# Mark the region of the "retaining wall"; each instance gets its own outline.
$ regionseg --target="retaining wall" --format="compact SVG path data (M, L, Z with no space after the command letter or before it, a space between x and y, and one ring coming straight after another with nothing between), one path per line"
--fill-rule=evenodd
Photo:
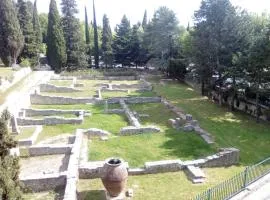
M37 125L50 125L67 124L82 124L83 122L83 117L76 118L72 118L54 117L45 117L44 119L40 119L26 118L17 118L17 121L18 125L22 126Z
M40 92L48 92L63 93L79 92L80 92L83 90L75 89L71 87L56 86L51 84L40 84Z
M66 154L70 154L72 147L72 145L61 145L63 146L57 145L46 145L48 146L43 145L41 146L33 146L26 148L20 148L20 150L25 151L26 151L28 155L26 156L38 156L49 155Z
M82 113L86 113L85 112L84 110L67 110L51 109L23 109L24 112L25 110L25 115L26 117L41 116L45 116L58 115L71 114L75 114L73 115L79 116L81 112Z

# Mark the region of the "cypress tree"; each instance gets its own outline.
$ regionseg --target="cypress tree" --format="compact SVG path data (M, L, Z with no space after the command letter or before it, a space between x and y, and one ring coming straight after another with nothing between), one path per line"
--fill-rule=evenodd
M90 39L90 32L89 28L88 19L87 9L85 6L85 31L86 47L86 53L88 56L88 62L91 66L91 54Z
M143 19L142 24L143 29L145 30L147 25L147 11L145 10Z
M98 39L98 33L96 19L95 5L94 0L93 1L93 20L94 36L94 51L95 63L95 67L98 68L99 68L99 54Z
M23 0L18 0L17 4L18 10L18 17L21 29L24 36L24 47L19 59L21 60L23 58L29 58L32 65L36 64L37 58L37 50L35 38L35 35L33 27L33 6L31 2L26 2Z
M37 0L35 0L34 4L33 13L33 26L35 38L35 42L38 46L40 48L36 50L39 50L41 47L42 39L42 35L41 26L39 20L39 18L37 8ZM39 53L39 52L40 51L36 52Z
M66 43L67 57L67 68L69 71L77 69L80 67L82 68L87 66L85 51L85 45L81 36L81 30L79 21L75 16L78 12L77 7L76 0L62 0L62 11L63 15L62 22L65 39Z
M111 29L109 24L109 20L107 16L105 14L103 17L103 23L102 40L102 58L107 68L108 64L110 67L112 64L112 34Z
M13 140L12 136L8 133L7 122L9 119L9 114L5 111L4 111L0 119L0 173L0 199L22 199L22 194L20 190L19 171L19 158L17 157L11 156L9 152L10 149L16 147L17 143Z
M62 70L65 66L67 57L66 53L66 49L64 36L63 31L61 26L61 22L57 7L56 1L55 0L51 0L48 18L48 30L47 32L48 36L47 41L47 56L49 64L52 68L54 70L57 72L61 72Z
M24 43L24 38L21 31L20 27L19 22L16 15L16 10L14 4L11 0L1 0L0 3L0 57L3 62L6 66L11 66L12 64L16 64L17 58L21 51L23 47Z

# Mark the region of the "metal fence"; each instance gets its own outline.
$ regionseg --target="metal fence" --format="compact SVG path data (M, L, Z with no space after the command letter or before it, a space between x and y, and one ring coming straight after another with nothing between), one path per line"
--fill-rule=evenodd
M223 200L228 199L244 190L247 186L264 176L269 173L270 173L270 157L252 166L247 167L245 170L239 173L233 177L212 188L209 189L198 195L194 198L191 199L194 200Z

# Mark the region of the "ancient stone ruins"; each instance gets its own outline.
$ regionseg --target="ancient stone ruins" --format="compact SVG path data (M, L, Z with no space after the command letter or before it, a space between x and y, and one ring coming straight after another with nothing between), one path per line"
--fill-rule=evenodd
M68 200L72 200L76 199L76 184L79 179L87 179L100 178L103 165L105 161L89 161L88 155L88 140L94 137L99 137L102 141L110 140L111 134L109 131L91 127L84 129L77 128L74 134L65 134L40 141L36 141L42 131L44 126L65 125L79 125L83 123L86 116L90 116L95 114L87 110L74 109L66 110L47 108L49 109L36 109L32 107L35 105L60 105L93 104L104 105L104 114L120 113L125 115L130 125L119 130L119 137L125 137L136 134L157 133L161 132L161 128L151 124L146 126L142 125L139 119L141 117L147 117L142 114L138 114L130 109L129 104L138 104L159 103L164 105L168 109L175 113L178 117L174 119L168 119L168 123L175 129L187 132L187 134L193 134L195 131L206 143L211 144L215 142L211 134L201 128L198 121L194 119L191 115L176 107L170 102L160 97L141 97L137 96L131 97L114 97L105 99L102 97L104 92L123 92L128 94L131 90L139 92L152 90L152 85L146 81L143 77L91 77L83 76L77 77L57 76L50 73L28 93L21 96L22 101L18 102L11 110L13 115L10 125L13 135L20 136L22 130L27 128L33 132L27 138L19 139L19 145L17 149L12 149L11 153L22 157L20 179L27 188L34 192L46 191L61 187L65 188L64 192L63 199ZM202 183L207 177L203 170L204 167L221 167L233 165L239 163L239 150L232 148L225 148L213 155L195 160L163 160L146 162L142 168L130 168L127 162L125 163L129 176L151 174L169 172L184 170L190 180L194 183ZM61 95L64 93L80 93L84 85L80 80L92 80L100 80L95 86L95 91L96 95L85 97ZM50 81L69 81L73 84L66 86L54 85ZM137 84L118 83L124 80L137 80ZM108 109L109 105L120 105L117 108ZM110 83L99 83L103 80L110 80ZM50 92L55 95L49 95Z

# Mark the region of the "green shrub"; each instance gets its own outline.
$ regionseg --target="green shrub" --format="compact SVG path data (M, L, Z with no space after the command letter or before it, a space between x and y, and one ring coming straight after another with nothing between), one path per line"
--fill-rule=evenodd
M186 65L183 59L170 59L169 62L168 71L168 75L173 78L179 79L180 80L184 80L185 76L186 72L187 74Z
M30 67L31 66L30 62L27 58L23 58L21 60L23 61L20 62L20 66L23 67Z

